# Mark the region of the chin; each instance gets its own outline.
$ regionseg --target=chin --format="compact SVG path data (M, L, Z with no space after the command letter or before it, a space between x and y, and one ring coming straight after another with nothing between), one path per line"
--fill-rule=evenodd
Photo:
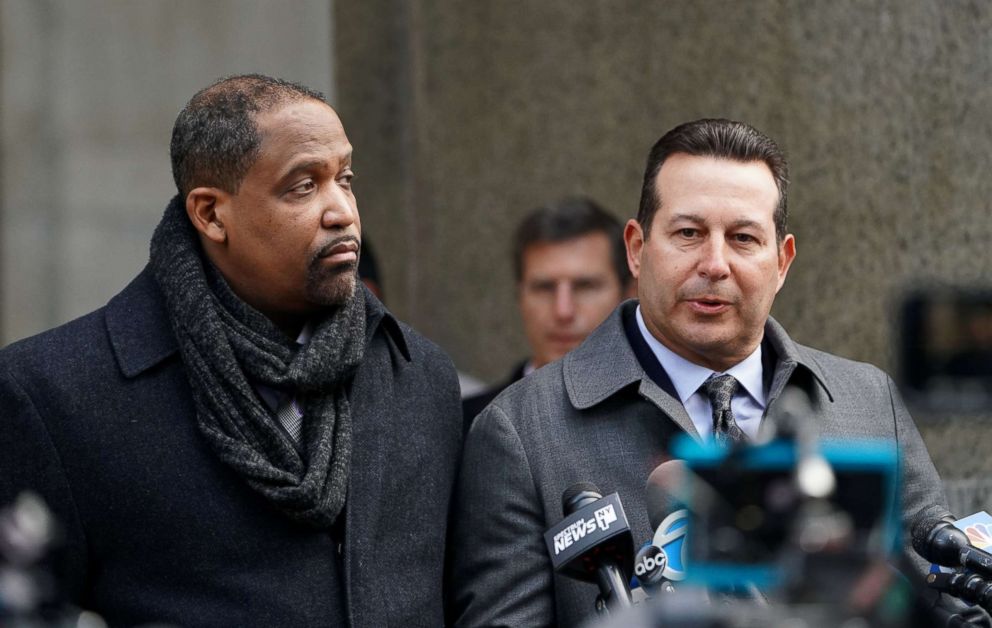
M314 303L324 306L330 306L335 307L343 305L351 299L357 288L354 274L347 277L337 277L332 280L327 280L317 285L308 286L309 299Z
M311 302L324 306L340 306L347 302L354 294L358 282L357 275L357 267L354 263L330 268L322 268L318 266L311 266L310 271L307 276L306 291L308 298Z

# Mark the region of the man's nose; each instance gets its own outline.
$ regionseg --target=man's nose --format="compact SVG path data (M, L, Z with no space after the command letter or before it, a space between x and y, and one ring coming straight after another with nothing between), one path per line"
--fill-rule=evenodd
M569 320L575 316L575 296L571 285L567 282L561 282L556 287L554 303L553 305L555 318L561 320Z
M321 227L328 229L341 229L349 227L357 221L357 209L354 203L345 192L335 185L326 196L321 217Z
M698 271L700 275L712 281L716 281L727 278L731 274L727 257L726 244L722 238L712 238L700 251L701 257L698 264Z

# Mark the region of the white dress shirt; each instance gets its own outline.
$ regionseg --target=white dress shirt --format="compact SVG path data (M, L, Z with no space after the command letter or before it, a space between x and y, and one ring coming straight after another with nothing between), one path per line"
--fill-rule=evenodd
M719 373L689 361L670 350L647 330L639 304L636 311L636 319L640 332L671 380L680 399L701 437L705 440L712 440L713 430L712 407L707 394L699 387L712 376L726 373L735 377L741 386L730 403L736 423L750 439L756 439L766 404L766 393L764 385L761 344L746 358L723 373Z

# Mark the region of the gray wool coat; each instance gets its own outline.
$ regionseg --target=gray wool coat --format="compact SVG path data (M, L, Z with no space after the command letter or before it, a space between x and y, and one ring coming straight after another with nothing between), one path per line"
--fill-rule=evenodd
M434 345L394 319L370 293L366 354L349 391L353 414L353 454L343 530L319 531L295 522L277 510L217 458L197 429L190 389L158 286L147 269L102 309L60 327L9 346L0 353L0 507L27 487L39 493L54 511L64 530L65 543L60 561L61 583L71 602L104 615L112 625L169 624L184 626L437 626L444 621L441 588L449 503L463 433L457 379L451 361Z
M645 481L652 470L665 459L670 439L681 432L699 437L683 405L647 376L630 345L621 318L638 304L629 300L619 308L575 350L510 387L479 415L467 437L453 520L453 568L450 581L453 618L457 626L572 626L592 616L597 586L554 575L542 534L562 519L562 492L577 482L594 482L604 495L619 491L637 545L653 537L644 501ZM945 502L940 480L917 430L889 376L873 366L844 359L794 343L778 323L769 318L764 334L777 356L768 399L770 409L788 386L800 388L811 401L814 422L822 436L834 438L888 438L897 442L902 452L902 505L904 522L924 509L939 509Z

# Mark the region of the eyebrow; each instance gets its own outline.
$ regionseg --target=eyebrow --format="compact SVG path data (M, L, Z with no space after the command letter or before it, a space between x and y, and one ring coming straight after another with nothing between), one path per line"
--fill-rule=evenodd
M677 222L683 221L687 221L695 223L700 224L705 222L703 218L699 215L695 214L675 214L668 220L669 224L673 224Z
M326 164L326 160L320 159L312 159L295 164L285 172L281 178L282 179L288 178L300 172L317 168L322 168Z
M706 222L702 216L695 214L677 214L670 217L669 224L673 224L682 221L687 221L696 224L703 224ZM748 219L739 219L731 222L730 226L734 228L746 228L761 229L762 225L756 221Z
M762 225L756 221L751 220L747 219L739 219L730 224L731 226L737 228L750 228L758 230L762 230Z
M284 181L302 172L314 169L323 168L331 161L325 158L315 158L302 161L293 165L280 177L280 181ZM339 161L347 165L351 165L352 155L352 151L349 150L346 154L340 157Z

